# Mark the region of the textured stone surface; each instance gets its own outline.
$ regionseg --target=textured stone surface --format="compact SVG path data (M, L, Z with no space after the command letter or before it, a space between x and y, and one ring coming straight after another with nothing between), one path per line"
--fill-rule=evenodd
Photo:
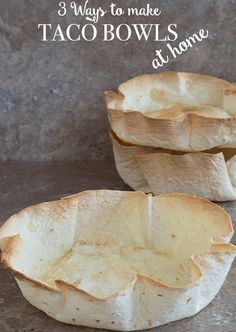
M116 41L108 43L97 40L92 43L87 42L45 43L40 41L41 34L37 30L38 23L85 23L84 20L68 16L66 20L57 16L57 0L20 0L1 0L0 23L1 38L0 49L0 160L110 160L112 155L108 134L108 129L103 94L105 89L115 89L118 84L132 76L152 71L151 62L155 49L162 48L165 43L157 42L138 42L135 38L129 42ZM163 14L156 18L129 18L129 23L160 23L161 34L165 34L167 25L171 23L178 23L179 41L181 41L201 28L209 29L210 37L164 67L169 70L189 71L212 74L230 80L235 80L236 59L235 38L235 0L166 0L161 1L149 0L151 5L160 7ZM146 1L129 0L120 2L124 8L131 6L141 7ZM118 24L128 21L124 18L103 18L100 22ZM92 0L93 5L111 3L106 0Z
M4 221L12 214L17 212L26 206L45 201L58 199L59 197L76 193L88 189L97 189L102 188L124 190L130 190L122 182L115 170L113 164L108 162L84 163L18 163L7 162L9 163L0 163L0 172L1 176L0 185L1 190L0 201L1 210L0 223ZM52 332L67 332L71 331L90 332L95 331L88 328L68 326L55 321L44 314L32 306L24 299L11 275L0 267L0 332L28 332L32 331L39 332L45 331ZM172 323L153 330L159 332L169 332L173 331L178 332L235 332L236 322L236 286L235 282L236 276L236 264L234 263L225 283L219 293L210 305L209 305L197 315L191 318ZM227 203L221 204L231 215L236 228L236 203ZM236 237L231 241L235 243Z

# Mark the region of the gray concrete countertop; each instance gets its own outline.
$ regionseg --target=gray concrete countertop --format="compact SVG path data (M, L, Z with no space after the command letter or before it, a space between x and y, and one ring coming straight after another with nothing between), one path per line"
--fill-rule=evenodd
M123 183L116 172L113 164L100 162L86 163L64 163L38 162L32 163L6 162L0 164L0 222L2 223L13 214L27 206L44 201L54 200L60 197L79 192L88 189L98 189L105 188L109 189L130 190ZM40 332L45 331L54 332L91 331L94 329L64 325L55 321L29 304L23 297L14 280L10 274L1 267L0 276L0 332L24 332L31 331ZM236 332L236 266L235 262L220 292L209 306L203 310L196 316L169 324L155 329L159 332L167 332L171 331L180 332L185 332L189 331L198 332ZM230 213L236 228L236 203L228 202L220 205ZM232 243L236 242L234 237Z

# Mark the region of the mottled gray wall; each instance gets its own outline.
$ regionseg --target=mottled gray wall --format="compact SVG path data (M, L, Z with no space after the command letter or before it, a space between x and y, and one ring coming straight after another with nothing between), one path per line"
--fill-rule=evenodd
M98 40L92 43L85 42L45 43L39 41L41 35L37 30L37 23L66 23L64 18L58 18L57 11L58 0L1 0L0 21L1 36L0 51L0 160L77 160L88 159L97 160L110 159L112 155L108 134L108 127L103 96L104 89L114 89L121 82L135 75L152 71L151 60L156 48L163 48L163 43L133 41L126 43L117 41L105 43ZM161 8L163 14L157 18L129 18L129 23L160 23L164 32L168 23L178 23L179 42L201 28L208 28L211 37L168 64L165 69L206 73L236 81L235 37L236 33L235 23L236 1L224 0L155 0L148 3ZM115 2L127 5L140 6L148 1L123 0ZM93 4L108 3L112 1L91 0ZM125 18L113 19L114 24L125 22ZM100 23L112 22L110 18L105 18ZM73 23L84 23L75 18Z

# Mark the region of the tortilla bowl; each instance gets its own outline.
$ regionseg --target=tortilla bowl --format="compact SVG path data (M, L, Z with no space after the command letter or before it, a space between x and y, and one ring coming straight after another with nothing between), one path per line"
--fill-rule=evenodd
M108 115L112 131L123 141L135 145L148 146L187 152L196 151L202 151L218 147L236 147L236 84L232 83L210 76L191 73L171 72L163 72L139 76L127 81L122 84L118 87L118 93L109 91L105 93L107 105Z
M202 152L186 153L165 149L131 145L123 142L112 133L110 135L112 140L114 156L117 170L123 181L135 190L154 193L156 195L175 192L186 193L203 197L212 201L234 201L236 198L236 149L229 148L221 149L217 148Z
M151 328L194 315L210 303L221 287L225 279L236 254L236 247L229 243L233 233L233 229L230 217L225 211L213 203L197 197L179 194L162 195L157 197L139 192L125 192L101 190L84 192L58 201L43 203L28 208L10 218L0 229L0 238L1 258L4 265L14 276L25 298L33 305L51 317L65 323L114 330L131 331Z

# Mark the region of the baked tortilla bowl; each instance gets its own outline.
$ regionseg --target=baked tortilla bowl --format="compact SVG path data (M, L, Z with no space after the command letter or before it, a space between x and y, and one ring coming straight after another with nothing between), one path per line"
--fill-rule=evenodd
M233 229L230 217L225 211L213 203L197 197L179 194L164 195L156 197L139 192L123 192L103 190L84 192L58 201L40 204L26 209L10 218L0 229L1 258L4 265L14 276L25 298L33 305L55 319L65 323L114 330L131 331L151 328L195 314L210 303L221 287L225 279L236 254L236 247L229 243L233 233Z
M212 201L232 201L236 200L236 149L230 148L216 148L202 152L198 152L186 153L165 149L131 145L124 142L117 138L113 132L110 136L112 140L114 156L116 167L119 174L125 183L135 190L142 191L148 193L152 192L156 195L169 193L173 192L186 193L203 197Z
M236 147L236 84L225 81L214 77L203 75L190 73L170 72L163 72L139 76L127 81L118 87L118 93L108 91L105 94L107 105L109 119L112 131L123 141L135 145L148 146L188 152L195 151L201 151L211 149L215 147Z

